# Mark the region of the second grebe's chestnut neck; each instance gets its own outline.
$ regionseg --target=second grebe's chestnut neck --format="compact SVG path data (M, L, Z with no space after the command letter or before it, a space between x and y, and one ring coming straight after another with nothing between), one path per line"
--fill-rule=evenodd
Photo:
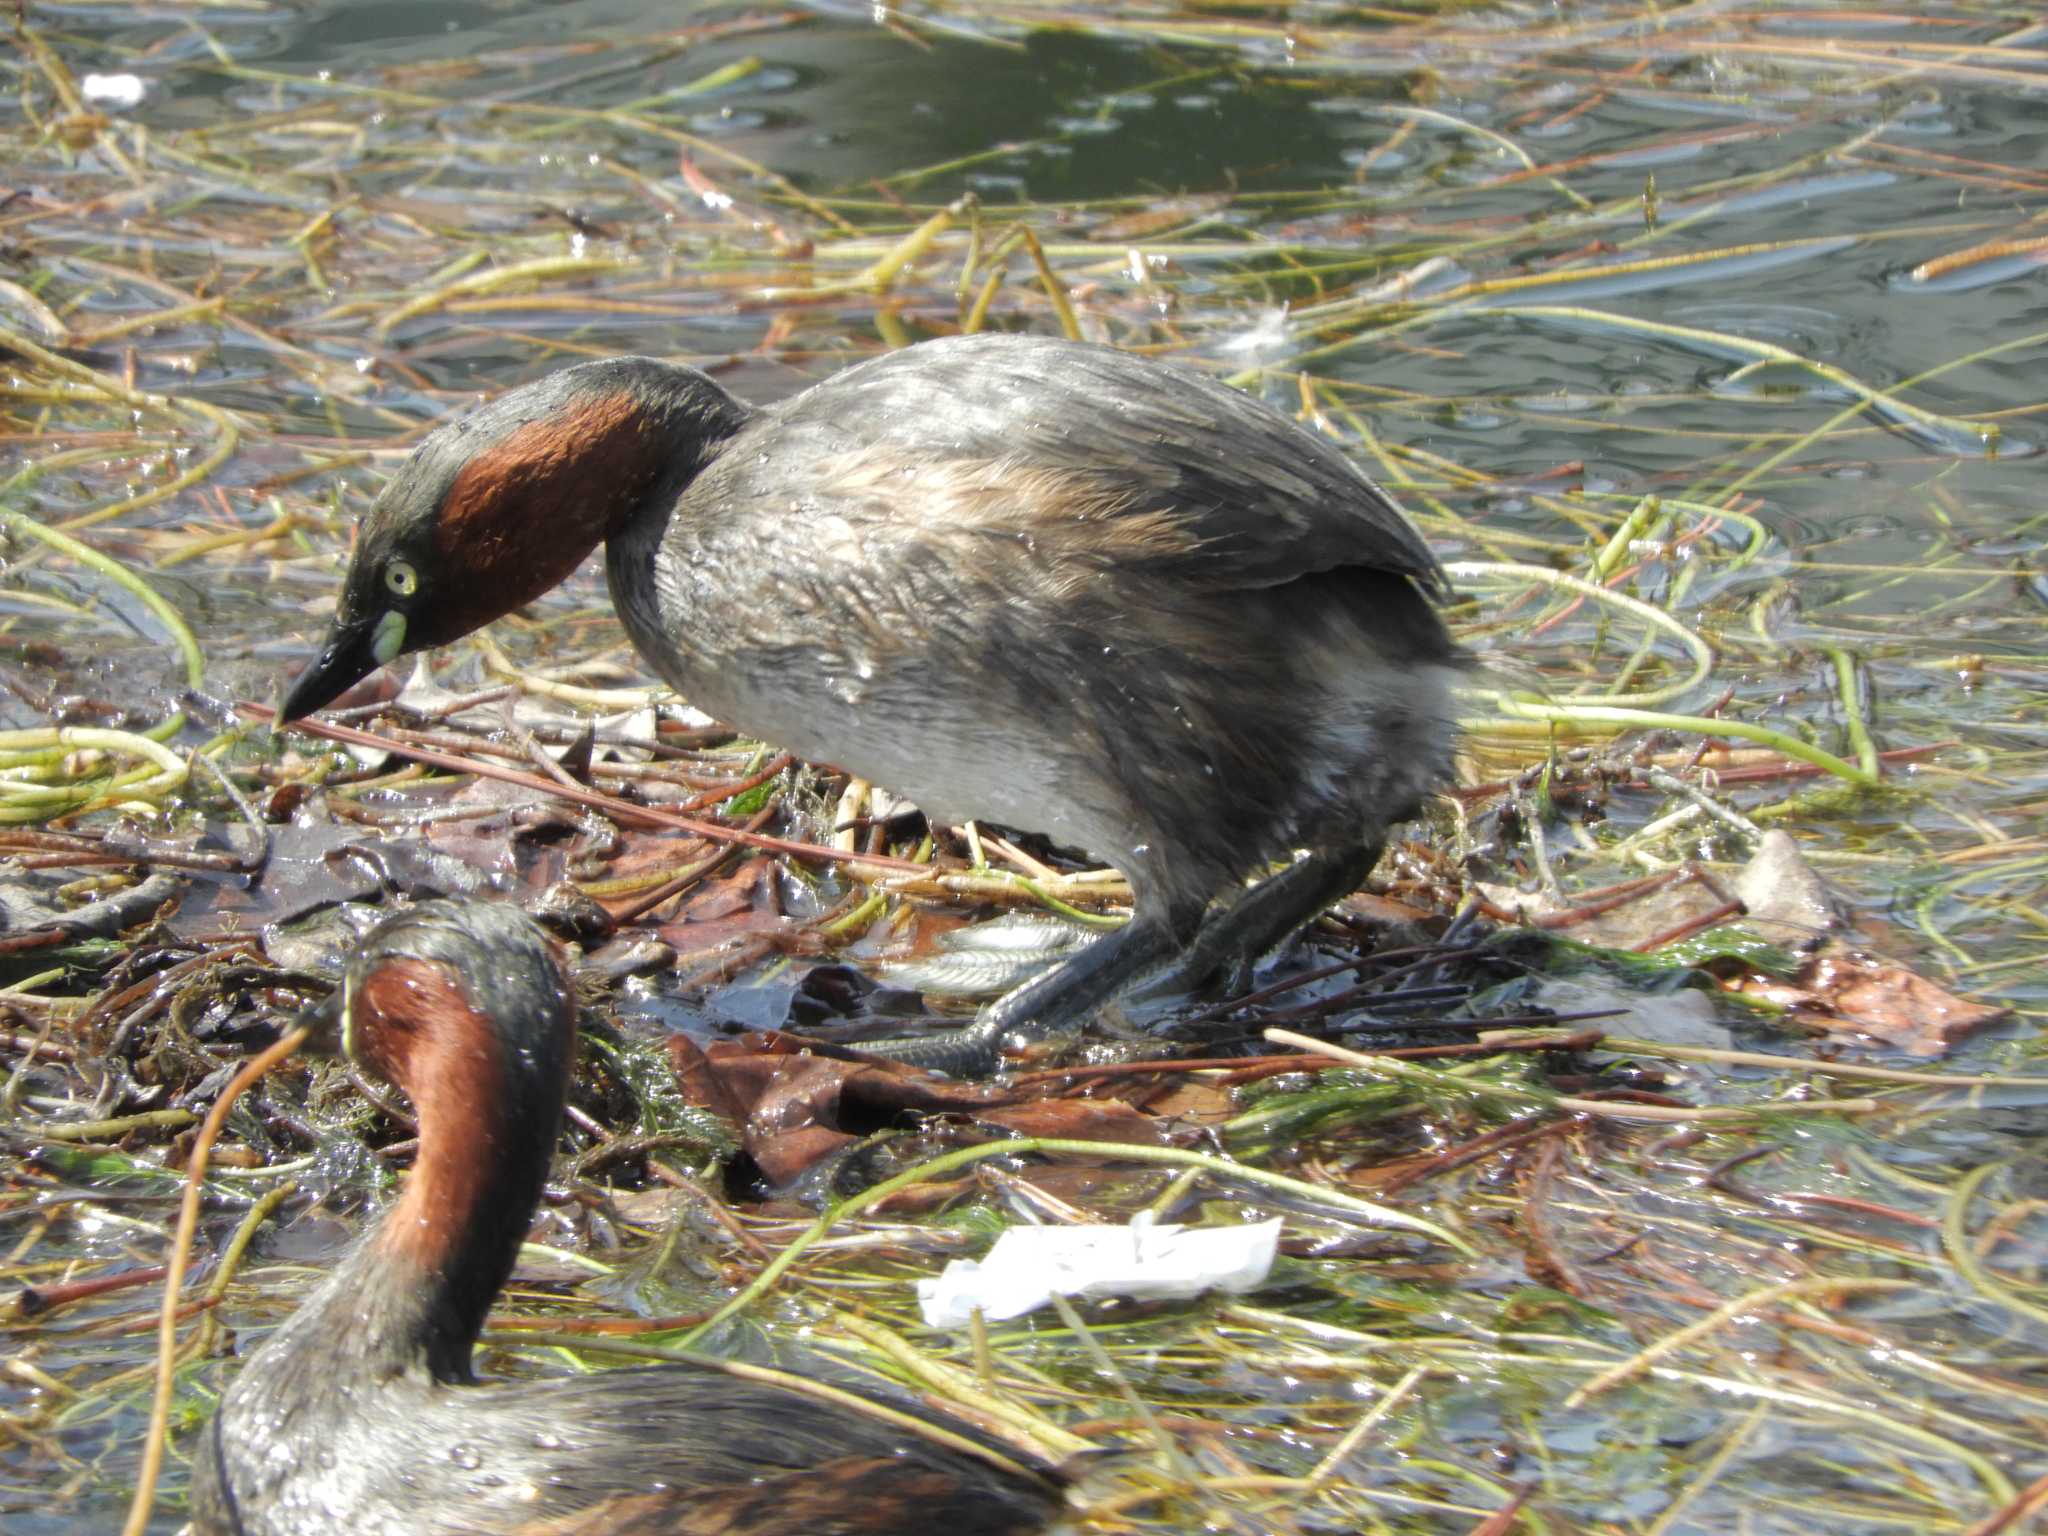
M598 544L620 532L644 506L673 498L753 413L701 371L638 356L573 366L510 393L431 433L383 491L366 519L328 643L315 663L297 679L283 703L281 720L300 719L399 654L447 643L541 596L567 578Z
M249 1355L191 1448L194 1536L622 1536L626 1535L895 1536L931 1523L954 1536L1022 1536L1042 1530L1060 1506L1060 1481L1007 1458L974 1435L688 1363L501 1382L471 1380L470 1353L492 1294L508 1275L539 1195L558 1129L572 1036L568 994L548 941L516 907L435 901L378 925L353 963L337 1003L353 1055L413 1094L423 1139L400 1201L289 1319Z
M347 1051L357 1062L406 1091L418 1113L421 1141L407 1188L375 1238L348 1261L355 1274L348 1298L367 1328L358 1345L365 1357L397 1371L421 1362L436 1381L469 1381L471 1353L491 1300L509 1275L544 1182L570 1067L575 1021L566 982L522 914L508 907L430 903L387 925L349 968L344 990Z

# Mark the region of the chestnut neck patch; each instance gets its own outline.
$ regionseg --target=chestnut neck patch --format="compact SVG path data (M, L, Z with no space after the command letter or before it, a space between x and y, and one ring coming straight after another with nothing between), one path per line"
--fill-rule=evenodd
M444 602L421 637L429 643L458 636L543 595L566 578L596 545L616 532L653 491L678 449L635 390L621 388L569 399L560 409L523 423L471 458L448 487L432 526Z

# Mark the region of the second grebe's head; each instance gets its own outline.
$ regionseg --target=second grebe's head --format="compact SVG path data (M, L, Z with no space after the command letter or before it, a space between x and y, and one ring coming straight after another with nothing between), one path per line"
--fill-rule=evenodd
M569 985L551 942L531 918L512 904L472 901L429 901L396 913L375 926L350 960L331 1006L322 1009L348 1057L411 1094L425 1117L435 1107L486 1095L501 1102L520 1101L524 1114L550 1116L542 1135L552 1136L574 1043L574 1011ZM487 1079L472 1086L446 1081L451 1073Z

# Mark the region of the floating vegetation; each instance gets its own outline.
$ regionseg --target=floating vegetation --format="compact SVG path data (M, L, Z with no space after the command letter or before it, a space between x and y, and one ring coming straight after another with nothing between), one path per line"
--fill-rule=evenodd
M599 31L423 2L413 39L364 39L341 7L140 3L21 11L0 177L0 1061L6 1082L0 1527L40 1533L112 1527L152 1446L164 1462L134 1529L177 1529L195 1429L249 1341L285 1314L414 1153L407 1106L346 1064L289 1058L222 1114L168 1349L156 1351L167 1242L199 1124L389 902L445 891L527 902L577 951L586 1030L554 1192L485 1344L489 1372L545 1374L696 1349L867 1372L1079 1464L1076 1532L2017 1532L2048 1509L2042 1144L2048 577L2040 500L2048 178L2036 161L2048 35L2022 7L1098 7L953 0L876 11L646 11ZM885 347L992 326L1104 340L1228 377L1339 440L1414 512L1453 570L1457 632L1477 653L1460 782L1355 895L1231 996L1132 1000L1091 1041L1018 1060L995 1086L911 1081L835 1045L926 1026L1128 910L1117 873L1001 828L926 828L882 791L723 731L644 674L593 572L315 728L272 733L266 708L319 635L360 511L421 434L478 398L574 360L633 351L683 358L766 400ZM1016 1221L1122 1221L1140 1212L1195 1225L1284 1217L1282 1257L1258 1294L1171 1305L1094 1303L955 1334L922 1326L912 1284Z

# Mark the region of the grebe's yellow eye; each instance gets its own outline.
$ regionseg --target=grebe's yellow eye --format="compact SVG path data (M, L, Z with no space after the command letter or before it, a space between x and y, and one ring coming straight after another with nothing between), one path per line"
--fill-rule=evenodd
M410 598L418 590L418 578L415 569L408 563L402 560L394 560L387 567L385 573L385 585L395 595L402 598Z

